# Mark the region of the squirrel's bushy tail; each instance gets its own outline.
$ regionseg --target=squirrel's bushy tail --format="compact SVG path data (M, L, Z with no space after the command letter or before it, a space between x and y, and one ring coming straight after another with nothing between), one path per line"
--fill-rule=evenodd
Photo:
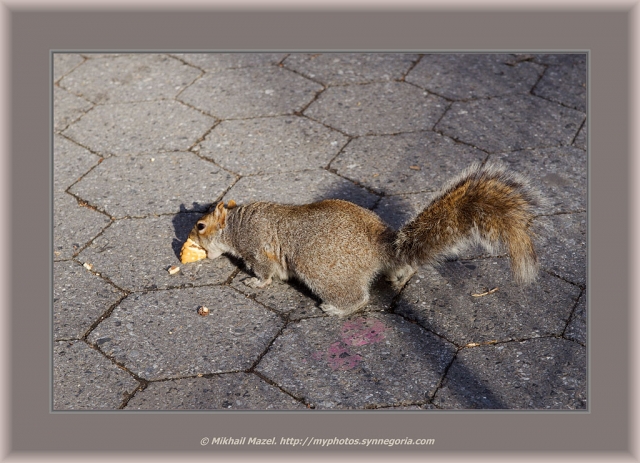
M494 253L502 244L510 254L512 268L516 281L526 284L536 279L538 266L530 228L533 217L533 208L541 202L539 196L528 185L527 181L497 165L481 166L475 165L466 171L446 188L415 218L398 231L394 244L397 258L414 266L426 263L436 263L448 255L455 255L470 243L479 243Z

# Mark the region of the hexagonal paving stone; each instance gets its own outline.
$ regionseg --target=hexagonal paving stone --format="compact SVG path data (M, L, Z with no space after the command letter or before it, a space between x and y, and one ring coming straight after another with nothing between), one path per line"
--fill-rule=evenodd
M241 178L225 195L225 200L233 199L239 203L259 201L269 201L294 204L304 204L330 198L347 200L369 209L376 203L378 197L342 178L324 170L298 172L266 175Z
M95 271L106 277L121 288L136 291L150 289L217 284L225 282L235 268L226 258L211 260L207 259L189 264L181 264L179 258L180 250L190 231L201 214L180 213L174 216L164 216L139 219L123 219L117 221L78 256L79 260L92 264ZM181 271L174 275L170 275L167 270L174 265L179 266Z
M559 66L549 66L541 79L533 90L533 94L570 107L582 111L586 111L587 79L587 75L586 62L566 64Z
M512 151L553 146L569 145L576 135L585 117L584 113L529 95L515 95L485 100L478 100L454 103L437 125L436 130L446 135L489 152Z
M148 102L107 105L98 106L64 131L65 135L103 156L111 155L152 153L162 151L175 151L186 150L208 131L215 122L212 118L176 101L152 101Z
M72 94L54 85L53 117L54 131L59 132L63 130L78 119L90 109L94 106L92 103L78 96Z
M300 397L317 408L364 408L394 405L398 406L425 402L433 394L446 367L454 356L455 349L452 345L397 316L389 314L373 313L346 319L334 317L306 319L288 326L276 340L255 369L295 396Z
M433 403L441 408L458 409L586 409L586 355L585 348L571 341L553 338L545 338L518 342L511 342L494 346L481 346L462 350L448 371L442 386L438 391Z
M57 52L53 54L53 81L56 82L62 77L71 71L83 62L85 59L81 54L69 53Z
M111 223L111 218L87 207L80 206L74 197L64 192L54 191L53 218L53 240L54 260L68 259L72 257L92 239L94 238Z
M401 79L420 56L416 54L394 53L323 53L307 54L293 53L284 60L284 66L322 83L328 85L358 84Z
M189 152L157 153L146 155L112 157L107 159L71 188L71 192L114 217L140 217L152 214L177 213L185 203L194 203L193 211L206 211L208 205L215 201L237 179L229 173Z
M487 157L486 153L465 145L456 143L451 139L432 132L418 132L393 136L380 136L362 137L350 142L340 155L331 164L331 168L336 169L339 174L358 182L378 192L388 194L397 194L438 190L454 177L474 162L482 162Z
M544 70L543 66L530 62L520 62L512 64L510 55L477 53L457 54L442 53L424 55L418 64L410 71L405 80L443 97L454 100L464 100L506 95L519 93L524 94L529 93L540 77Z
M180 94L178 98L182 101L206 112L220 119L234 119L267 116L285 115L292 114L303 109L323 87L290 71L277 67L261 67L226 70L208 73Z
M151 292L131 295L121 302L108 319L102 322L90 335L88 340L98 346L104 352L142 378L152 380L225 372L236 372L249 369L271 342L283 325L280 317L228 287L208 286L204 287ZM210 310L209 316L202 316L197 313L198 306L207 306Z
M128 403L126 409L145 410L191 410L224 409L239 410L243 409L256 410L274 410L307 409L304 405L284 393L277 388L268 384L253 374L239 373L217 375L209 378L190 378L150 383L144 391L138 393Z
M90 272L80 264L74 261L66 262L55 262L53 269L53 334L54 340L69 339L81 339L89 328L115 303L125 294Z
M53 343L53 410L57 411L68 410L89 410L116 409L120 407L123 402L139 385L133 377L113 364L110 360L81 341L73 342L64 341Z
M92 168L102 161L102 158L90 152L84 148L59 135L54 135L53 144L53 175L54 189L57 191L63 191L77 181Z
M520 151L497 155L491 158L504 164L512 170L528 177L531 181L531 185L539 191L547 204L538 209L545 213L572 212L585 211L587 204L587 156L585 151L574 147L561 147L527 151Z
M582 344L585 345L587 341L587 332L588 334L587 324L586 293L583 291L576 308L573 314L570 322L565 330L564 337Z
M428 266L421 267L405 288L397 302L395 312L403 315L460 346L475 343L510 340L561 334L580 293L579 288L542 272L536 282L528 286L517 286L513 281L507 259L491 258L482 260L445 262L436 268ZM475 298L472 294L479 294L496 287L498 292Z
M60 80L59 85L73 93L82 96L95 103L114 103L144 101L174 97L200 75L201 71L185 65L176 59L164 54L142 54L137 53L120 55L112 58L106 57L93 57Z
M318 123L302 117L288 116L284 117L264 118L245 120L224 121L217 125L201 144L199 154L213 160L225 168L242 175L249 175L262 173L292 171L311 168L321 168L326 166L346 143L348 138L335 131L329 129Z
M252 53L248 52L226 53L210 52L212 53L186 53L174 54L172 55L188 63L207 71L217 71L223 69L251 67L266 66L277 64L284 59L287 55L286 53Z
M401 82L390 82L334 87L330 87L325 91L305 110L304 114L329 126L355 136L376 134L381 135L432 129L449 105L447 101L439 97L428 94L412 85Z
M576 284L586 286L587 266L586 262L587 246L587 221L586 212L577 214L563 214L540 218L540 228L544 227L544 233L540 233L536 243L536 247L540 263L542 267L563 278Z

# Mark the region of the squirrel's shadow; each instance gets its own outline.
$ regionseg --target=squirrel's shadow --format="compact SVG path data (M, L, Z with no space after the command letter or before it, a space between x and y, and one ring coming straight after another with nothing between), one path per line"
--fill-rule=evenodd
M330 191L324 191L316 197L314 201L331 198L348 200L375 212L395 231L416 215L406 199L401 196L388 196L380 195L372 201L371 194L367 194L365 189L353 184L349 184ZM175 234L172 244L173 251L179 259L181 248L198 219L215 204L200 204L194 202L192 208L188 209L185 205L180 205L180 212L173 217L173 223ZM510 408L503 402L477 378L475 373L461 363L458 367L458 375L464 379L463 383L469 385L483 397L481 408L505 409ZM314 294L302 283L293 279L286 283L301 293L319 303L319 298ZM247 268L242 260L226 255L231 262L247 274L253 274ZM403 297L401 289L387 309L392 313L399 298ZM438 328L425 321L418 324L428 331L436 332ZM450 345L436 335L435 339L442 344L441 349L436 347L436 351L445 351ZM451 385L452 392L460 401L464 403L464 394ZM385 282L376 281L372 286L372 291L377 291ZM439 369L437 355L433 359L433 364L425 367ZM409 312L417 311L418 307L408 303ZM467 408L475 408L478 404L466 403ZM426 398L431 403L435 400L435 396ZM404 314L411 319L413 314ZM426 360L432 360L427 355Z
M180 252L184 243L187 239L190 232L199 218L209 210L212 204L201 204L193 201L191 210L189 209L183 204L180 205L180 211L174 216L172 220L175 236L172 241L172 248L176 256L180 261Z

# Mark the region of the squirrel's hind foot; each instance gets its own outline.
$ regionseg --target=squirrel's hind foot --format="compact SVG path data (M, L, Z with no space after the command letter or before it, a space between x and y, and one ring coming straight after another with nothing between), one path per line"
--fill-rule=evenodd
M400 291L411 278L415 274L416 270L412 266L407 264L401 267L392 270L387 274L386 279L395 291Z

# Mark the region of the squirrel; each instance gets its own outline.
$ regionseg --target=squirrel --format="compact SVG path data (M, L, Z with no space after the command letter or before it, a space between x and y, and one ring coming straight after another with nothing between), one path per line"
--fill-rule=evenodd
M213 210L199 219L189 234L189 239L212 260L225 253L242 259L255 276L244 280L245 285L255 288L263 288L271 283L274 276L284 281L294 276L321 299L320 308L327 314L345 317L364 307L368 301L371 283L378 276L384 274L395 290L401 290L420 265L438 263L448 256L455 255L472 243L477 243L494 253L504 244L509 253L515 282L526 284L536 280L538 266L531 228L534 208L542 203L542 199L525 178L495 164L483 166L475 164L449 183L423 211L397 231L393 230L374 212L344 200L330 199L303 205L291 205L260 201L238 206L233 199L226 204L219 202Z

